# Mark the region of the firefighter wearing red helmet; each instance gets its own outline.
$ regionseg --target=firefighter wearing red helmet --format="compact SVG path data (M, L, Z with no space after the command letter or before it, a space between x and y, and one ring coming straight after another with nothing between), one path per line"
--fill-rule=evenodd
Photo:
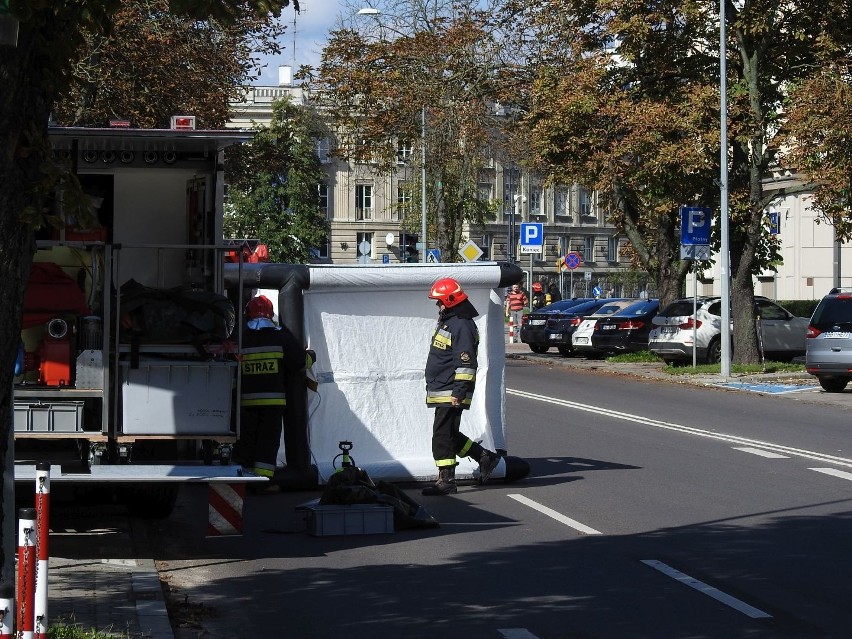
M470 407L475 385L479 336L474 319L479 314L457 281L451 278L443 278L434 283L427 297L436 300L439 310L439 319L432 338L425 371L427 405L435 408L432 442L433 457L438 470L438 478L435 484L424 489L423 495L447 495L457 493L455 477L456 458L470 457L479 464L479 482L484 484L498 464L499 456L473 441L460 431L462 412Z
M306 351L290 331L274 322L274 309L271 301L262 294L249 300L245 308L246 324L243 332L240 353L241 377L240 400L240 440L234 455L245 468L258 475L270 478L274 475L286 408L288 379L295 379L295 374L312 365L314 357L312 351Z
M541 282L535 282L532 286L532 291L533 291L531 303L531 308L534 310L541 308L548 304L547 295L543 290L543 286Z

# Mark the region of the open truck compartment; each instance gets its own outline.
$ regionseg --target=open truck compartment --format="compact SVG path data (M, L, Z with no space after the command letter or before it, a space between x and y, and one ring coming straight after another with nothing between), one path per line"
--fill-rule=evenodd
M225 148L249 140L251 132L225 131L50 128L54 153L70 162L94 208L91 218L80 221L57 205L62 224L40 232L24 303L21 352L14 387L14 427L17 482L29 479L37 462L51 462L56 481L149 482L207 481L238 476L230 458L239 430L233 398L237 381L235 314L231 305L229 330L213 333L194 326L204 307L204 294L228 303L223 284L223 264L235 252L222 241L223 155ZM191 301L189 309L170 316L167 302L182 295ZM127 291L159 291L167 301L132 298ZM150 311L153 307L161 326L151 326ZM183 467L207 467L198 473L175 470Z

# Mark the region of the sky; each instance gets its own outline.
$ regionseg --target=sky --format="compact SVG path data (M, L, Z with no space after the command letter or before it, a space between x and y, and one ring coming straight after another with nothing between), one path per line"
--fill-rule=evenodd
M319 65L321 51L327 39L328 33L335 25L344 5L343 0L299 0L301 12L296 14L290 6L282 10L282 19L288 27L282 41L283 52L279 55L262 59L267 66L262 70L262 77L253 83L257 85L278 85L278 66L289 65L295 69L304 64ZM295 17L295 48L294 45L294 15Z

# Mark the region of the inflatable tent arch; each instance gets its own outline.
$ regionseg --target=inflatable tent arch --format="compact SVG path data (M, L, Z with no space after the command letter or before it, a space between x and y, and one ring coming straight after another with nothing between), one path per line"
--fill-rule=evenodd
M267 296L277 294L279 320L306 347L316 351L317 394L308 393L299 379L292 379L288 387L288 402L284 440L286 466L273 480L285 488L308 488L324 483L334 470L341 440L353 442L352 459L375 479L393 481L432 480L435 472L431 451L432 410L426 407L423 374L430 336L437 317L434 301L426 298L430 285L442 277L454 277L460 282L481 315L476 320L480 335L479 364L473 407L463 415L463 432L505 455L494 475L510 481L525 477L530 470L526 461L507 455L504 403L505 344L503 302L503 289L522 280L522 269L511 263L480 262L469 264L346 265L226 264L225 283L236 306L242 307L255 289L268 289ZM456 474L461 478L471 477L476 466L470 459L461 460Z

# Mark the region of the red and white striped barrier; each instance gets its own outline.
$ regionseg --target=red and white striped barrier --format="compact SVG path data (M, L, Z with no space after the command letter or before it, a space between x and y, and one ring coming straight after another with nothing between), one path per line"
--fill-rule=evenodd
M509 339L509 343L514 343L514 323L512 318L510 316L509 323L509 330L508 335Z
M209 484L208 493L208 514L207 537L214 537L242 535L243 531L243 506L246 488L245 483L231 484L214 482Z
M14 613L14 586L9 585L4 587L0 593L0 639L12 639L13 635Z
M37 567L35 578L35 586L33 616L35 639L47 639L48 613L49 538L50 492L50 463L41 462L36 465L35 494Z
M34 639L34 603L35 575L38 564L35 551L35 538L36 534L35 525L36 512L34 508L21 508L18 512L18 583L17 594L19 603L16 616L15 629L17 639Z

